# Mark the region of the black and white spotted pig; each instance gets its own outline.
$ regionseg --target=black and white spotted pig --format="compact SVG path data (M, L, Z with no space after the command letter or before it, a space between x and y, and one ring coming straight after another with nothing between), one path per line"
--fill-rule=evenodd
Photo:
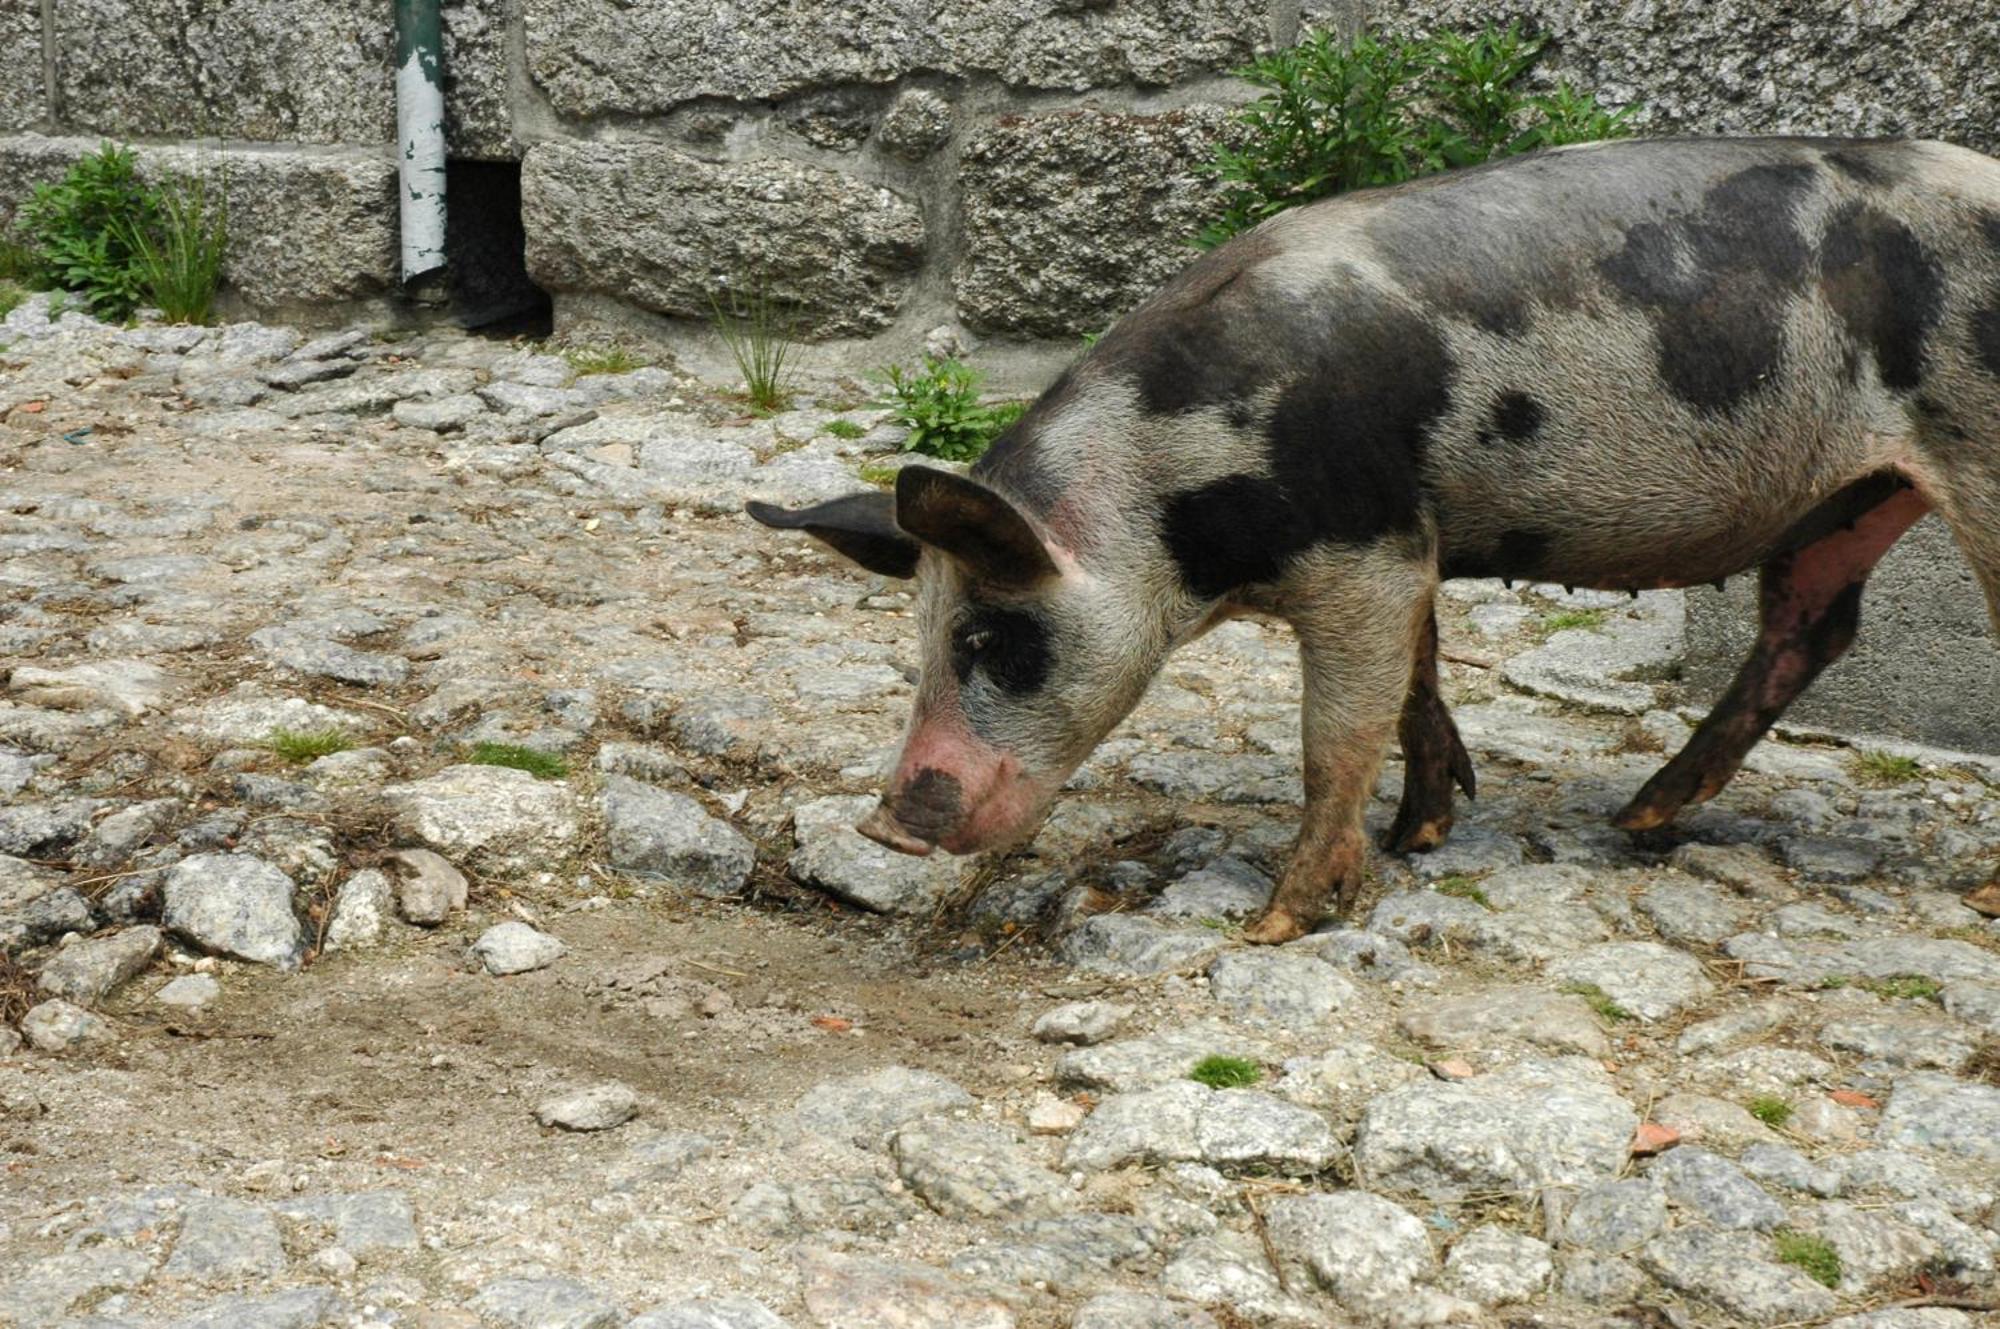
M1502 576L1616 589L1690 585L1761 567L1763 632L1735 684L1688 744L1618 816L1622 827L1652 828L1718 791L1780 712L1854 637L1862 582L1884 551L1925 511L1942 514L2000 616L2000 162L1940 143L1798 139L1643 140L1562 150L1294 209L1195 261L1060 377L966 478L911 466L894 487L794 512L753 504L760 522L807 531L876 572L919 579L922 679L900 766L864 833L908 853L1000 847L1031 833L1066 777L1135 704L1169 652L1228 615L1258 611L1288 620L1303 647L1305 805L1296 854L1251 938L1283 942L1312 925L1333 889L1349 902L1364 866L1363 809L1391 739L1400 736L1408 771L1393 846L1433 847L1450 827L1453 780L1472 791L1471 767L1436 690L1433 596L1441 577Z

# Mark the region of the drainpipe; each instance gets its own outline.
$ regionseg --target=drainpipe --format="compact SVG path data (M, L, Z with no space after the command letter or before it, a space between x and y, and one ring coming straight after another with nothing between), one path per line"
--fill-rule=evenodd
M445 263L445 148L440 0L395 0L397 67L396 81L402 278L407 285L442 269Z

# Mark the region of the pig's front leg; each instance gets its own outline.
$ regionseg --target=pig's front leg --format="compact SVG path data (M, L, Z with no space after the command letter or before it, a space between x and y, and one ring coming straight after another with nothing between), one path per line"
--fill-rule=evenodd
M1435 583L1427 568L1378 552L1342 555L1339 567L1286 606L1300 642L1303 672L1304 807L1298 841L1292 858L1268 906L1246 929L1245 938L1256 943L1283 943L1304 934L1318 921L1333 898L1345 909L1357 900L1368 855L1362 817L1398 723Z

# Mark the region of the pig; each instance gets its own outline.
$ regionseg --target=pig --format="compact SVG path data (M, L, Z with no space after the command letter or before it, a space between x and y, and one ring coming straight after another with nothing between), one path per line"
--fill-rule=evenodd
M1787 705L1854 640L1864 579L1884 552L1927 511L1947 522L2000 624L2000 161L1941 142L1788 138L1657 138L1564 148L1296 207L1196 259L1067 369L966 475L910 464L893 487L796 510L751 504L756 521L809 534L876 574L915 579L922 673L901 757L864 834L908 854L1004 849L1032 834L1070 773L1133 707L1170 652L1233 614L1270 615L1292 626L1302 654L1304 802L1296 848L1249 940L1282 943L1311 928L1333 900L1350 908L1364 877L1363 812L1392 741L1405 753L1405 791L1387 845L1405 851L1435 847L1452 825L1454 786L1473 794L1474 771L1438 690L1434 598L1441 578L1500 577L1619 590L1691 586L1758 569L1761 627L1750 659L1688 743L1615 817L1621 828L1652 829L1720 791Z

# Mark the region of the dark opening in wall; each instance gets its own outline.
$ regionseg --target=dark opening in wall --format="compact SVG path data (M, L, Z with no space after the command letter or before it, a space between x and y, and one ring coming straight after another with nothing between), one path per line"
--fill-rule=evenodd
M449 160L447 164L447 252L452 316L462 327L512 335L546 336L552 328L552 303L548 294L530 280L525 263L525 232L522 219L521 172L520 163Z

